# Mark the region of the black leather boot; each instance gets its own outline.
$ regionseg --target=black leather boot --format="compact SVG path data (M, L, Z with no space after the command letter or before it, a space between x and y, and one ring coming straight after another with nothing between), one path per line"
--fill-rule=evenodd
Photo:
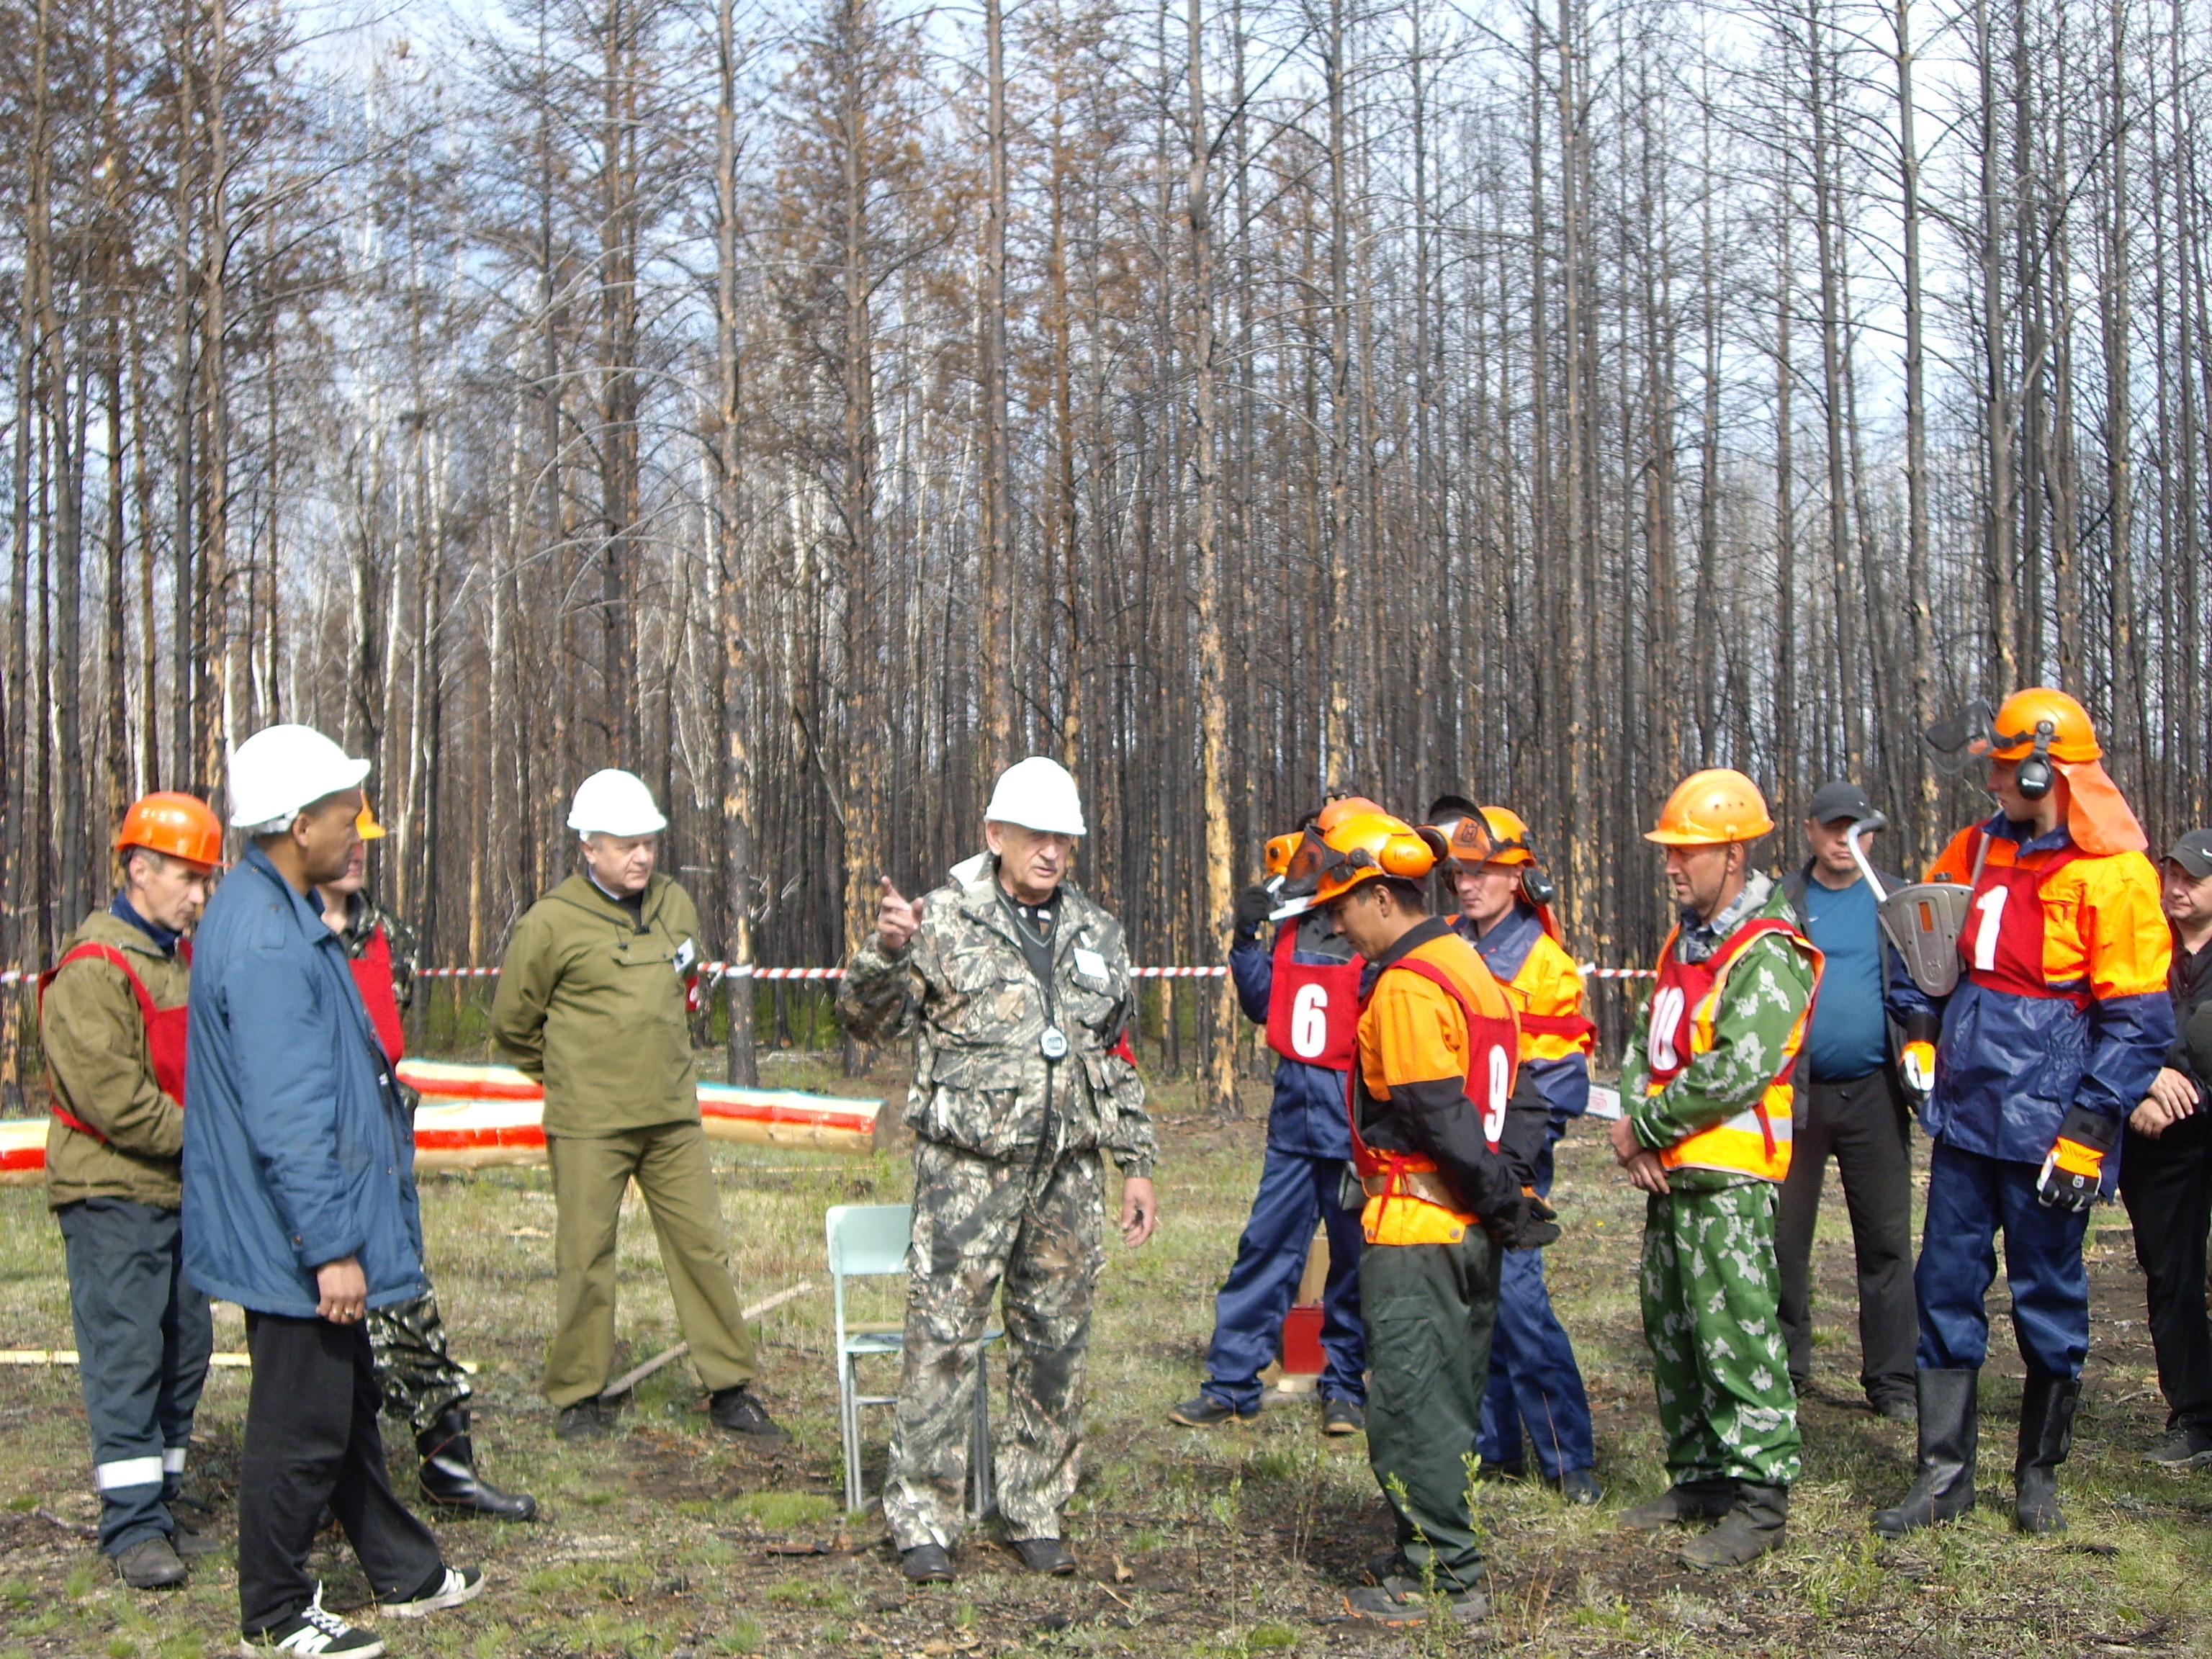
M535 1517L538 1507L534 1496L504 1492L481 1480L475 1468L466 1407L456 1406L441 1413L431 1427L416 1436L416 1444L422 1461L419 1474L419 1486L424 1497L438 1506L464 1510L507 1521L526 1521Z
M1886 1538L1899 1538L1911 1531L1969 1514L1977 1500L1974 1487L1978 1443L1978 1370L1922 1370L1917 1373L1918 1456L1916 1479L1899 1506L1877 1511L1871 1520L1874 1529Z
M2056 1470L2069 1455L2081 1392L2081 1382L2031 1370L2023 1391L2014 1475L2016 1496L2014 1525L2024 1534L2040 1534L2065 1530L2067 1523L2057 1496Z

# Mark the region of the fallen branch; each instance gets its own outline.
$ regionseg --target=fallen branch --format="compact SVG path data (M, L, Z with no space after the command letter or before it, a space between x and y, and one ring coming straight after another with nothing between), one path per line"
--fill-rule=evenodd
M602 1397L617 1396L628 1393L635 1384L687 1354L691 1349L687 1340L653 1356L610 1383L602 1391ZM803 1281L740 1311L742 1319L756 1319L813 1288L810 1281Z

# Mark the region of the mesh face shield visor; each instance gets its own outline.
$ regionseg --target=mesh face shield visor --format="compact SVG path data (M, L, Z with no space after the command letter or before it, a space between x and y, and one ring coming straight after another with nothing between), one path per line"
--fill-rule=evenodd
M2014 751L2027 749L2034 756L2046 756L2056 732L2051 721L2039 721L2033 730L2004 733L1997 729L1996 713L1987 702L1976 698L1928 727L1923 736L1923 745L1938 769L1950 775L1960 775L1989 758L2022 758Z

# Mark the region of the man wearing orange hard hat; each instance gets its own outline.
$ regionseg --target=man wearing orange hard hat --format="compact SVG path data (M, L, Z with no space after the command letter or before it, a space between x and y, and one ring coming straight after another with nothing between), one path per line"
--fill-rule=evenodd
M1906 1024L1907 1057L1929 1083L1920 1116L1934 1143L1916 1288L1919 1316L1917 1471L1902 1503L1874 1516L1875 1529L1890 1537L1968 1513L1975 1504L1979 1373L1989 1345L1985 1294L1996 1274L1995 1239L2002 1233L2015 1338L2027 1367L2014 1463L2014 1525L2031 1534L2063 1528L2055 1473L2068 1455L2089 1340L2088 1285L2081 1250L2090 1206L2113 1190L2121 1126L2155 1080L2175 1036L2167 981L2172 941L2142 830L2101 764L2101 748L2087 711L2066 693L2042 686L2015 692L1996 712L1975 703L1925 734L1938 763L1961 772L1982 764L1997 814L1959 833L1928 872L1934 898L1955 895L1956 948L1893 989L1890 1011Z
M121 865L120 888L109 905L85 918L40 982L40 1024L52 1102L47 1155L49 1200L64 1235L82 1389L100 1501L100 1545L127 1585L144 1590L177 1586L187 1577L184 1559L214 1547L179 1525L169 1506L180 1493L185 1454L213 1342L208 1299L185 1276L180 1215L185 1041L191 951L185 939L204 911L222 850L222 827L206 804L190 795L161 791L132 804L114 841Z
M1645 838L1666 848L1666 878L1680 916L1660 954L1652 995L1634 1024L1620 1062L1622 1115L1609 1132L1615 1156L1647 1200L1642 1257L1642 1322L1651 1351L1670 1489L1622 1516L1623 1525L1649 1531L1705 1519L1719 1523L1683 1547L1683 1559L1702 1570L1741 1566L1781 1545L1799 1463L1800 1434L1779 1316L1780 1280L1775 1247L1778 1188L1790 1162L1794 1067L1820 980L1821 957L1795 926L1782 888L1750 864L1751 845L1774 828L1763 796L1750 778L1730 769L1695 772L1675 788Z
M1326 916L1310 908L1279 920L1269 947L1260 944L1260 929L1275 911L1289 862L1310 826L1323 833L1350 815L1382 811L1371 799L1347 795L1304 816L1297 831L1271 838L1265 848L1267 879L1247 889L1237 900L1229 964L1241 1007L1278 1054L1261 1174L1231 1267L1216 1297L1216 1316L1200 1392L1167 1413L1179 1425L1205 1429L1257 1418L1261 1408L1261 1372L1275 1358L1289 1310L1306 1268L1317 1224L1326 1231L1328 1265L1322 1294L1320 1426L1325 1435L1346 1436L1364 1431L1366 1364L1357 1282L1361 1248L1358 1206L1343 1201L1343 1170L1351 1152L1345 1111L1346 1076L1352 1062L1363 963Z
M1346 1598L1352 1615L1394 1626L1486 1616L1486 1569L1468 1500L1468 1466L1476 1449L1504 1251L1540 1248L1559 1237L1547 1205L1528 1191L1546 1115L1540 1097L1517 1082L1519 1037L1510 1000L1472 947L1428 908L1426 881L1448 851L1443 836L1378 811L1346 816L1324 832L1310 828L1289 864L1278 916L1322 908L1364 961L1348 1106L1353 1160L1365 1194L1359 1285L1370 1370L1366 1427L1370 1466L1396 1516L1397 1548L1368 1565L1370 1584Z
M1553 909L1553 885L1534 854L1528 823L1511 810L1447 793L1431 804L1429 817L1455 848L1445 874L1461 907L1453 924L1504 986L1518 1017L1521 1070L1546 1103L1547 1124L1531 1185L1548 1200L1553 1176L1553 1148L1570 1122L1587 1111L1595 1026L1584 1012L1582 974L1563 945ZM1603 1496L1594 1473L1595 1445L1587 1394L1571 1343L1550 1301L1541 1251L1510 1255L1503 1266L1498 1318L1483 1405L1482 1471L1493 1478L1518 1478L1525 1473L1523 1439L1533 1439L1541 1478L1574 1504L1595 1504Z

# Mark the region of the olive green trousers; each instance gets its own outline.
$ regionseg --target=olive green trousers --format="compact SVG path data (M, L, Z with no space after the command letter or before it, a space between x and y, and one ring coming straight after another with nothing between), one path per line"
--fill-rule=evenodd
M677 1316L700 1380L710 1392L748 1382L757 1374L754 1345L743 1321L728 1263L727 1243L703 1131L696 1121L624 1131L602 1137L546 1137L557 1209L555 1247L558 1285L557 1323L540 1389L557 1408L594 1396L611 1380L615 1342L617 1224L624 1191L635 1179L652 1219Z
M1441 1589L1474 1589L1484 1578L1481 1550L1468 1502L1500 1288L1500 1255L1485 1234L1473 1228L1456 1243L1365 1246L1360 1257L1360 1297L1369 1370L1366 1433L1371 1469L1395 1514L1399 1547L1417 1575L1433 1568Z

